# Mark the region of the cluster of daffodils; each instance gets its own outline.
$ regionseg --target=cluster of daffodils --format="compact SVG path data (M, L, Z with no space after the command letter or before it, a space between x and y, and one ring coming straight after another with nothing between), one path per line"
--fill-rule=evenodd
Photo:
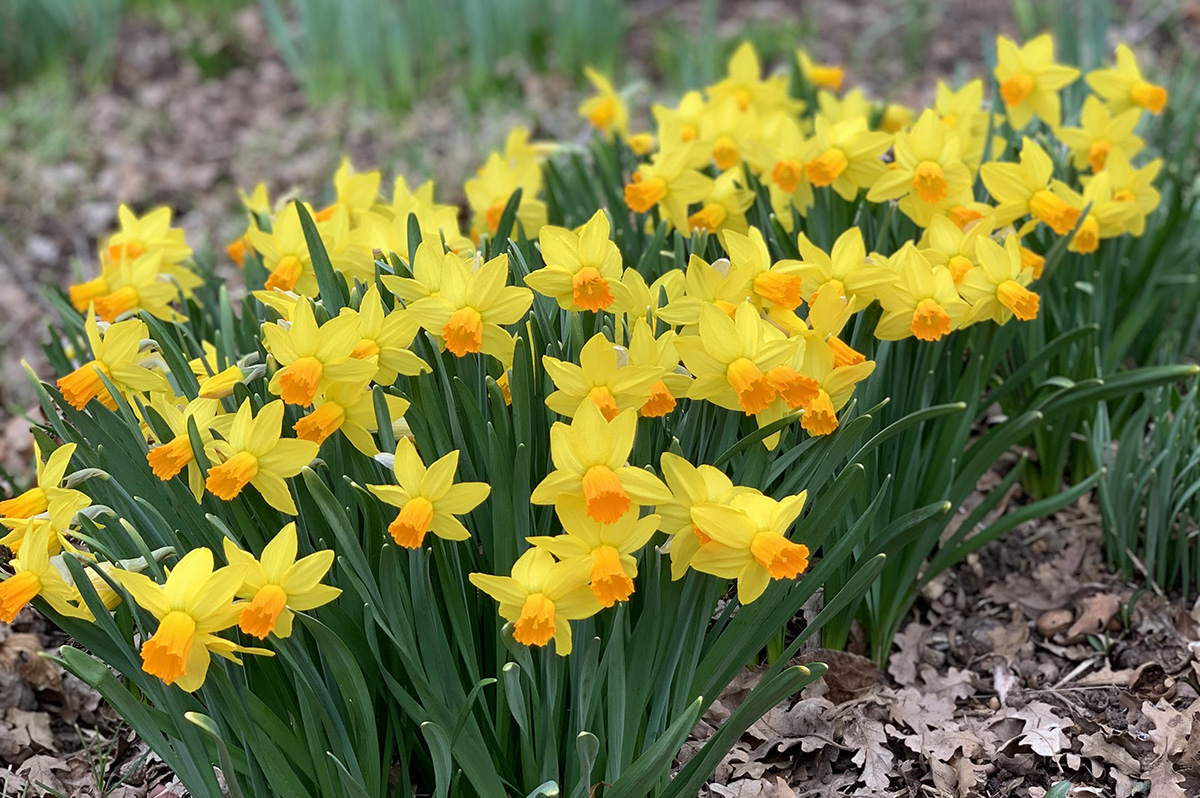
M440 452L404 419L429 381L471 378L554 418L544 445L553 464L527 498L554 510L558 534L528 537L506 577L474 572L470 582L494 598L518 642L571 652L571 622L630 599L646 559L665 555L676 580L691 570L734 581L741 602L754 601L773 580L795 580L807 567L809 550L788 532L804 509L805 493L775 498L733 482L722 469L666 452L654 462L633 462L639 436L661 435L686 414L714 408L757 425L768 451L801 435L831 435L856 387L875 367L845 331L855 314L878 305L875 339L935 341L971 324L1034 320L1045 254L1056 236L1083 256L1114 235L1140 235L1160 198L1153 185L1161 162L1132 165L1143 143L1134 132L1144 111L1162 113L1167 93L1144 80L1129 50L1118 47L1116 66L1085 76L1093 91L1066 127L1058 93L1080 74L1053 61L1053 41L1045 35L1021 47L999 39L994 112L985 106L982 79L953 90L940 83L934 107L920 111L870 102L859 89L842 93L843 71L796 54L805 100L790 95L788 74L765 76L750 45L738 49L719 83L654 110L655 130L631 134L625 100L602 75L588 71L597 92L579 109L630 164L610 206L568 228L545 200L545 160L566 145L536 144L519 128L464 187L472 222L460 227L458 207L436 203L431 182L412 191L402 177L383 195L381 174L339 167L330 205L272 204L264 186L243 197L250 224L227 252L257 290L245 305L255 344L240 351L188 317L215 315L200 305L190 250L165 207L140 217L122 206L119 229L100 247L100 276L70 289L88 347L57 384L64 405L84 414L105 406L137 421L148 472L163 483L179 480L207 510L241 521L250 498L269 509L277 534L257 555L227 537L221 546L115 561L98 558L80 528L113 511L92 504L87 468L68 475L76 444L63 442L38 468L38 486L0 505L11 574L0 585L0 618L9 622L36 596L64 617L93 618L63 558L86 564L92 586L110 611L126 594L158 623L140 646L144 670L188 691L203 684L211 655L271 654L235 639L234 627L251 642L290 635L294 616L336 599L339 590L325 584L335 552L309 546L295 477L335 451L388 465L392 479L362 492L388 507L390 545L415 552L439 540L478 548L469 517L493 492L488 482L457 481L461 451ZM889 229L911 230L911 240L873 252L857 224L818 238L807 222L840 201L855 215L883 208ZM627 260L617 229L678 230L676 267L663 270ZM145 318L193 342L192 360L168 357ZM565 331L542 352L516 346L536 328ZM533 397L513 390L515 368L540 375ZM503 519L493 519L492 537L512 531ZM770 210L769 230L752 224Z

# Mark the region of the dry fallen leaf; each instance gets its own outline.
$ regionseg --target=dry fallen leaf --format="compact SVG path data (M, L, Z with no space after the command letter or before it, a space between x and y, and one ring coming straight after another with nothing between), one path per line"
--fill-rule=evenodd
M1098 634L1106 628L1109 622L1120 609L1121 602L1118 596L1106 593L1102 593L1085 598L1082 603L1082 608L1078 617L1066 632L1068 638L1089 634Z
M1140 765L1137 759L1125 749L1118 745L1107 740L1101 732L1079 735L1082 756L1099 759L1128 776L1136 776L1140 770Z
M1003 712L1001 716L1017 719L1024 722L1023 728L1016 738L1019 743L1028 746L1037 756L1052 757L1070 746L1070 741L1063 731L1064 725L1071 725L1053 712L1056 708L1043 702L1033 702L1017 710L1010 709Z
M1165 757L1160 757L1155 765L1144 773L1142 778L1150 782L1150 789L1147 798L1188 798L1187 793L1178 783L1183 779L1176 772L1169 759Z
M56 748L54 737L50 726L50 719L48 713L9 708L5 714L4 722L0 724L0 757L11 763L23 762L33 754L35 747L43 751L54 752Z
M898 651L894 651L888 659L888 671L900 686L908 687L916 684L917 666L920 656L920 650L925 636L929 628L913 621L901 633L896 635L894 644Z
M861 769L861 781L869 790L885 790L889 785L889 775L892 771L894 755L887 745L888 738L882 722L856 713L851 719L843 734L842 740L844 744L856 750L851 760Z

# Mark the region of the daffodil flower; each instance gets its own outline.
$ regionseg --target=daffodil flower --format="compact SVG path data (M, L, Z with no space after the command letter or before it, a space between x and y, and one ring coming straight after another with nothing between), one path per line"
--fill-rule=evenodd
M802 512L806 497L806 491L779 501L761 495L745 493L734 496L726 507L710 504L692 508L698 525L711 538L711 542L700 547L691 560L691 567L698 571L729 579L736 579L738 599L743 604L748 604L760 597L772 580L793 580L807 568L809 552L806 546L790 541L786 536L787 530Z
M1019 239L1014 235L1008 235L1003 246L988 238L980 238L975 245L980 267L972 270L960 284L959 291L964 300L971 303L971 308L963 322L964 326L982 320L990 320L1003 326L1015 315L1020 321L1029 321L1037 317L1040 297L1027 287L1032 280L1032 272L1024 268L1020 254Z
M318 286L309 251L295 203L291 203L273 217L270 232L255 228L248 231L246 235L253 248L261 257L263 265L270 274L265 284L266 291L277 289L311 297L318 294Z
M1112 150L1104 170L1111 180L1112 200L1129 204L1131 216L1125 221L1125 228L1131 235L1138 237L1144 233L1146 217L1159 206L1161 194L1154 184L1164 164L1163 159L1157 158L1140 167L1133 168L1127 155L1119 150ZM1085 176L1081 178L1085 188L1098 176Z
M475 229L481 233L493 234L497 232L503 213L516 190L520 188L522 192L514 223L514 235L519 229L529 238L536 238L540 229L546 224L547 206L535 196L541 191L542 180L540 166L533 160L514 163L497 153L492 153L476 177L466 182L464 190L475 217Z
M824 116L818 115L815 120L815 133L805 152L805 174L813 187L830 187L846 201L853 201L861 189L869 189L887 169L879 157L891 146L892 136L888 133L868 130L866 117L858 116L838 122L831 122Z
M1061 124L1060 90L1076 80L1080 74L1078 69L1054 63L1054 39L1048 34L1042 34L1020 47L1007 37L999 36L996 43L997 63L994 72L1011 127L1017 131L1025 128L1036 115L1053 128Z
M609 79L591 67L584 69L586 77L593 87L595 94L585 99L579 106L578 113L589 121L596 130L610 137L614 134L619 134L623 137L628 136L629 114L626 103L616 91Z
M587 516L603 524L614 524L635 505L651 506L670 499L670 491L656 476L627 462L633 445L637 423L637 412L632 409L621 412L610 422L593 402L582 403L570 425L558 421L550 429L551 455L555 468L533 491L530 502L541 505L555 504L564 495L584 497Z
M181 287L162 271L164 254L161 250L146 253L135 259L121 261L108 280L109 293L94 298L96 313L102 321L113 322L120 316L142 310L157 318L167 321L186 321L186 317L174 309L171 304L182 297Z
M873 371L876 365L839 338L838 334L850 315L847 307L833 295L821 295L810 308L809 319L812 330L802 335L806 340L801 359L793 362L796 371L811 383L812 395L801 397L803 412L800 426L812 435L828 435L840 425L836 414L849 402L856 384L867 378Z
M75 513L91 504L91 499L85 494L72 488L63 487L63 482L72 457L77 447L75 443L64 444L53 451L48 458L43 459L39 445L35 441L36 478L37 484L17 496L0 502L0 523L10 527L23 526L25 521L44 514L58 528L66 528ZM0 544L16 550L16 540L2 539Z
M239 626L244 633L262 640L272 633L279 638L286 638L291 635L295 613L311 610L335 600L341 593L340 589L320 583L332 566L336 554L327 548L297 560L298 543L295 522L286 525L264 548L260 560L240 548L228 537L223 540L224 552L230 567L243 569L243 582L234 595L250 602L240 610Z
M714 305L732 318L741 304L750 298L751 276L749 272L750 264L744 262L736 268L729 258L720 259L710 264L694 253L690 257L684 274L685 290L683 295L670 301L659 313L659 317L667 323L683 327L684 335L695 334L702 308L708 304Z
M960 326L969 308L959 295L949 270L942 266L932 266L912 243L907 243L895 257L900 281L881 300L884 312L876 327L875 336L882 340L898 340L911 335L922 341L936 341Z
M986 238L991 234L993 226L991 219L987 217L971 223L965 228L961 229L946 216L934 216L916 246L932 265L942 265L948 268L956 286L960 285L965 277L978 266L976 254L976 244L982 238Z
M29 519L25 524L18 556L7 563L14 573L0 583L0 620L11 625L18 613L36 597L41 597L60 615L86 619L90 614L76 606L80 599L78 591L66 582L58 571L50 564L50 544L54 534L50 524Z
M1081 210L1063 198L1064 183L1053 179L1053 162L1043 148L1034 140L1027 137L1023 141L1018 163L989 162L981 167L980 176L996 203L995 220L997 226L1004 226L1027 214L1046 224L1059 235L1066 235L1076 226Z
M378 371L378 358L374 355L357 358L351 357L359 338L359 319L353 315L340 315L317 327L310 300L302 298L295 306L288 327L269 323L262 326L266 347L282 366L272 377L268 389L289 404L308 406L321 388L335 381L352 382L370 380Z
M961 158L960 143L955 133L943 124L932 109L927 109L910 132L897 133L894 142L895 158L893 168L883 174L875 181L867 195L869 203L899 199L898 208L921 227L927 227L932 217L939 212L968 198L972 181L971 172Z
M67 402L78 410L83 410L92 399L99 399L108 409L116 409L116 402L100 378L101 373L123 393L150 393L170 390L164 375L141 365L141 346L148 333L145 323L137 319L131 319L107 326L102 338L94 310L89 310L85 326L86 336L94 358L59 380L57 384Z
M202 446L206 446L213 442L212 428L216 426L221 431L227 432L232 419L217 421L222 409L219 400L199 398L193 400L181 408L178 400L168 400L165 395L155 395L150 406L161 417L172 433L172 438L162 440L148 451L147 460L155 476L164 481L170 480L186 468L188 484L197 502L201 500L204 490L204 475L195 459L188 429L188 419L195 419Z
M678 336L673 330L667 330L656 338L649 324L641 317L634 322L628 353L630 367L649 367L661 370L662 377L649 388L649 397L639 409L639 416L650 418L662 417L673 411L679 399L685 398L693 380L692 376L681 365L676 343Z
M469 539L470 533L456 517L471 512L491 493L490 485L478 482L454 483L459 457L456 449L426 467L409 438L402 438L397 444L393 469L398 485L369 485L368 489L385 502L400 510L387 529L396 544L408 548L420 548L429 532L445 540L457 541Z
M584 499L576 496L563 496L555 506L556 513L565 533L551 537L529 537L528 542L551 553L561 561L581 559L590 564L590 587L600 605L607 608L628 600L634 591L634 580L638 574L637 561L633 555L651 539L657 530L660 518L653 514L638 518L634 513L628 513L615 523L609 525L601 524L588 516Z
M1144 79L1132 50L1126 44L1119 44L1116 49L1116 68L1096 70L1088 74L1085 79L1089 87L1106 102L1113 114L1120 114L1128 108L1144 109L1155 115L1161 114L1168 103L1168 92L1165 87L1153 84Z
M111 261L134 260L149 252L160 252L165 262L169 264L177 264L192 256L192 249L186 244L184 230L171 227L172 211L170 207L160 206L139 217L127 205L121 204L118 209L119 230L108 237L101 249Z
M802 48L796 50L797 63L805 80L814 86L836 92L840 91L844 78L844 68L834 64L826 64L814 62L810 55Z
M408 348L412 343L420 327L419 323L405 308L397 307L390 312L385 312L378 287L372 284L362 299L358 311L343 308L342 315L354 315L358 321L358 340L350 354L351 358L363 360L375 357L377 361L377 370L371 380L382 385L392 385L399 375L415 376L430 370L428 364Z
M332 204L313 214L314 221L319 222L329 219L339 210L344 210L352 224L357 222L360 217L368 212L377 201L382 176L380 172L375 170L359 173L355 171L349 157L343 157L333 177L336 199Z
M669 550L673 581L684 576L695 553L704 545L711 543L712 538L700 528L693 513L696 507L726 505L734 496L744 492L757 493L757 489L735 485L720 469L706 464L695 466L684 458L664 451L660 463L665 480L672 494L672 500L657 507L660 530L671 536Z
M729 98L733 99L742 111L753 109L762 113L786 112L791 113L799 111L803 106L800 102L791 98L789 94L789 80L787 75L779 74L763 78L760 60L753 44L747 41L742 43L731 56L727 64L726 76L706 89L712 104L718 104Z
M895 273L885 264L881 265L873 254L869 259L859 227L850 227L837 238L829 254L812 243L803 232L797 235L797 245L801 255L802 265L798 271L802 279L805 300L811 304L817 300L817 294L827 288L848 302L853 312L864 309L897 281Z
M634 213L646 213L658 206L663 217L680 230L688 230L688 206L701 200L711 192L713 180L693 166L697 150L696 141L656 154L650 163L640 165L624 189L625 202Z
M297 421L294 428L298 438L321 444L335 432L341 431L356 449L371 458L379 451L372 434L378 430L373 394L368 388L366 381L356 383L334 382L321 391L314 400L312 412ZM393 434L398 436L403 434L407 427L402 417L409 407L409 402L401 397L385 394L385 398L392 424Z
M245 399L234 418L227 441L215 440L206 447L206 454L214 462L205 483L208 490L223 500L229 501L236 497L247 484L253 485L272 507L288 515L295 515L297 510L285 480L296 475L317 456L320 446L312 441L280 438L285 403L278 401L267 404L254 416L250 399Z
M113 575L128 592L135 602L159 621L157 629L141 646L142 669L169 685L177 684L184 692L196 692L205 681L212 653L240 664L239 653L273 656L269 650L243 647L215 634L237 624L244 606L234 602L235 595L245 582L246 566L228 566L214 570L213 554L208 548L197 548L188 552L168 574L165 584L160 585L144 574L114 570Z
M600 210L576 232L553 226L543 227L538 237L545 266L529 274L525 279L525 284L542 295L553 297L564 310L594 312L616 308L613 312L628 309L631 298L628 288L621 282L622 262L620 251L610 239L610 226L605 212Z
M1114 149L1120 149L1128 159L1140 152L1145 142L1134 133L1142 113L1136 108L1128 108L1117 113L1094 95L1090 95L1084 101L1081 112L1079 127L1063 127L1056 131L1056 135L1071 151L1073 164L1081 171L1087 169L1094 173L1102 171L1107 163L1109 152Z
M777 306L792 312L803 303L802 262L793 260L784 260L773 263L764 238L759 228L752 228L747 236L732 232L726 235L724 241L731 265L731 272L745 275L750 281L749 287L752 301L758 306L767 308Z
M507 363L511 363L514 340L500 325L516 324L526 314L532 303L532 292L527 288L506 285L509 270L507 253L485 262L470 265L456 258L444 260L440 296L429 296L416 301L409 308L414 317L427 330L441 337L450 351L457 357L482 352Z
M549 552L536 547L530 549L514 563L510 577L475 573L468 575L472 584L498 601L500 616L513 624L513 638L524 645L543 646L554 640L556 653L561 656L568 656L572 650L571 620L580 620L596 614L602 607L589 586L592 564L582 557L558 563Z
M656 365L631 365L627 351L619 349L602 333L597 333L581 348L579 365L545 355L542 361L557 390L547 397L546 404L552 411L569 418L575 416L581 404L589 401L598 406L606 419L611 421L623 410L642 407L650 398L652 387L661 380L664 370Z

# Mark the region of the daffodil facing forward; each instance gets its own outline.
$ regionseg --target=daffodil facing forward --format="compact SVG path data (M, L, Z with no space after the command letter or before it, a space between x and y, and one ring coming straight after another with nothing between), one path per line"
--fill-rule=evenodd
M92 399L98 399L109 409L118 407L101 377L108 379L122 394L142 394L168 390L169 386L163 375L142 365L142 343L148 336L146 324L139 319L131 319L107 326L102 337L94 311L89 310L85 326L86 335L94 358L59 380L57 384L67 402L78 410L83 410Z
M573 418L582 402L590 401L600 408L605 418L611 422L621 411L631 408L640 408L650 399L652 387L662 379L664 370L656 365L631 365L627 350L615 346L602 332L592 337L581 349L579 365L543 355L544 367L558 389L546 399L547 407L561 415Z
M260 559L241 549L227 537L223 541L224 552L230 567L245 569L243 580L235 595L250 602L241 609L238 625L244 633L262 640L272 633L280 639L291 635L295 613L311 610L333 601L340 595L341 589L321 584L334 562L334 551L327 549L297 559L298 543L295 522L286 525L264 548Z
M410 439L402 438L397 444L394 463L394 472L398 485L369 485L368 489L385 502L400 510L387 529L397 545L412 549L420 548L429 532L445 540L455 541L469 539L470 533L456 517L471 512L490 494L490 485L478 482L454 483L460 452L452 451L426 468Z
M624 309L631 303L628 288L621 282L622 262L620 251L609 238L610 226L604 211L600 210L576 232L553 226L543 227L539 235L540 247L546 265L525 277L525 284L542 295L553 297L564 310L595 312L611 308Z
M285 479L297 474L316 457L320 447L316 442L280 437L285 405L281 400L269 403L254 416L250 399L246 399L233 419L227 441L215 440L206 448L206 454L214 464L207 475L206 488L225 502L234 499L248 484L253 485L272 507L288 515L295 515L297 511Z
M14 573L0 584L0 621L11 625L21 609L36 597L42 597L52 609L62 615L80 618L89 618L88 612L79 607L79 593L74 587L66 583L59 571L52 566L49 552L50 542L54 534L50 523L28 520L25 525L18 556L7 563Z
M309 406L321 388L335 381L348 382L366 381L374 377L378 369L378 357L374 354L357 358L352 356L359 341L359 320L354 314L340 315L318 327L310 300L302 298L295 305L289 325L267 324L262 327L267 348L282 367L273 375L268 387L271 392L279 396L288 404Z
M499 615L513 625L513 637L519 643L530 646L544 646L554 639L556 653L561 656L568 656L573 648L570 621L591 617L602 608L589 585L593 565L582 557L557 563L552 554L542 548L530 548L514 563L510 577L473 573L469 577L471 584L499 601Z
M197 548L188 552L169 573L164 584L160 585L144 574L114 570L113 575L129 593L136 603L158 620L157 630L141 645L142 669L169 685L177 684L184 692L196 692L205 680L213 653L240 664L237 654L246 653L273 656L271 651L243 647L215 634L237 624L244 607L233 600L245 581L246 567L228 566L214 570L213 554L208 548Z
M583 497L587 516L602 524L614 524L636 505L651 506L670 499L670 491L652 472L627 464L633 445L637 423L637 412L631 408L620 413L611 421L606 420L600 408L591 402L583 402L570 425L557 421L550 430L551 455L555 468L533 491L530 501L534 504L548 505L557 503L564 495Z
M995 77L999 85L999 92L1007 111L1010 124L1015 132L1024 129L1036 115L1050 126L1057 127L1061 122L1060 90L1078 78L1080 70L1054 63L1054 39L1048 34L1042 34L1022 46L1003 36L997 37Z

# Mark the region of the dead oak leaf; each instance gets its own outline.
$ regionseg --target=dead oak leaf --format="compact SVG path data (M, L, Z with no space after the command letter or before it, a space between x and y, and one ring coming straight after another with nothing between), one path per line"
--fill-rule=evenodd
M1081 743L1081 755L1088 758L1097 759L1115 768L1126 776L1134 777L1140 772L1140 765L1137 759L1125 749L1119 745L1109 741L1101 732L1080 735L1078 738Z
M51 727L49 715L45 712L27 711L16 708L9 708L5 714L4 722L0 724L0 756L12 763L22 762L35 752L35 748L51 752L57 751Z
M18 774L24 777L31 785L47 790L51 790L61 795L66 793L67 788L58 774L71 770L63 761L56 757L45 755L35 755L26 760L17 770Z
M1033 702L1020 709L1003 711L996 719L1010 718L1022 721L1025 725L1015 738L1018 743L1028 746L1036 755L1047 757L1053 757L1071 745L1063 730L1067 723L1060 717L1054 713L1054 707L1043 702Z
M1176 772L1168 757L1159 757L1157 763L1150 769L1143 773L1142 778L1150 782L1150 789L1147 798L1187 798L1187 792L1179 785L1183 778Z
M1153 723L1153 728L1149 733L1156 754L1167 757L1180 753L1183 749L1192 726L1192 719L1200 709L1200 698L1183 711L1176 710L1161 698L1156 707L1144 700L1142 706L1142 714Z
M843 733L843 741L846 746L856 749L851 761L860 768L862 783L870 790L885 790L889 785L889 778L894 760L894 755L887 745L888 736L882 722L863 715L856 714L850 721Z
M1111 594L1103 593L1083 598L1081 612L1067 632L1068 638L1089 634L1098 634L1106 628L1109 622L1120 609L1121 602L1118 596Z
M759 742L762 754L772 751L784 752L798 744L805 753L829 746L833 734L832 713L835 707L821 696L801 700L788 709L775 707L747 730L747 735Z
M895 636L894 645L899 650L892 653L888 660L888 671L900 686L908 687L915 686L917 679L917 667L920 656L920 650L925 636L929 628L919 623L914 622L907 625L903 631Z

